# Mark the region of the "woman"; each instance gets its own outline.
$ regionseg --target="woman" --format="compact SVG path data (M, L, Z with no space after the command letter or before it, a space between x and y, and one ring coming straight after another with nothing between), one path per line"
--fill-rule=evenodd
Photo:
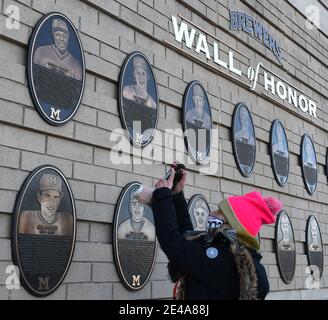
M219 210L214 213L217 218L223 220L224 225L210 232L196 233L188 239L185 235L188 230L193 229L183 192L186 179L186 172L184 172L183 177L172 192L174 174L167 180L161 179L156 183L152 203L157 237L162 249L169 259L169 269L172 280L177 281L174 291L174 299L201 299L208 300L213 299L217 300L226 299L232 300L243 299L264 299L269 291L269 285L266 272L260 261L262 257L259 253L259 244L255 237L262 225L275 222L275 216L281 209L281 204L273 198L263 198L259 192L254 192L243 196L231 197L222 201L219 205Z

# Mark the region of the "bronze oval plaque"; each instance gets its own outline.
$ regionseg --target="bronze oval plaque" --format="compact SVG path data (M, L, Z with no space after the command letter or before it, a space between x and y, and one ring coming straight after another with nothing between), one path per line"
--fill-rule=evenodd
M288 180L289 172L289 150L287 136L284 128L282 124L279 120L275 120L272 124L270 136L270 149L271 163L274 175L278 185L282 187L285 186Z
M304 183L309 194L312 195L316 191L317 185L318 176L317 167L317 159L315 150L314 145L309 135L305 134L302 138L301 149L301 164L303 179Z
M185 142L191 159L197 164L203 164L207 162L210 154L211 141L212 119L211 107L210 107L207 95L203 87L199 81L192 81L188 86L184 94L183 107L183 129L185 133Z
M73 195L70 187L66 179L61 171L55 167L51 166L41 166L34 170L28 177L24 183L18 195L12 227L12 249L13 261L19 267L20 271L21 282L28 292L39 297L46 296L52 293L59 287L65 276L69 268L72 258L74 250L76 234L76 215Z
M114 238L113 245L115 262L118 272L123 283L130 291L138 290L144 287L151 275L154 265L156 256L157 244L155 228L153 215L151 207L138 201L134 198L134 194L142 184L134 182L127 185L122 192L116 206L114 221Z
M234 156L239 170L243 176L247 177L251 175L254 169L256 158L256 142L255 131L253 121L250 113L245 103L238 103L235 108L232 120L232 141Z
M282 210L279 214L277 218L275 232L275 243L276 255L279 269L282 280L287 284L291 282L294 276L296 259L295 241L293 229L290 219L286 211Z
M60 13L49 13L42 18L36 26L31 37L29 45L28 62L28 79L29 87L33 101L43 119L53 125L61 125L69 121L75 114L80 104L84 90L85 78L85 66L84 55L81 42L74 26L70 20L64 15Z
M188 208L189 214L195 231L206 231L208 228L208 217L211 211L209 206L204 196L199 194L198 195L194 195L190 200L188 204Z
M159 100L158 95L158 91L156 79L150 63L145 55L140 52L132 52L126 59L121 70L119 82L119 109L122 126L126 131L131 143L139 147L144 147L150 143L155 133L155 129L157 128Z
M324 256L322 238L320 229L319 224L317 220L314 216L310 216L307 221L306 234L306 249L308 261L309 265L313 266L313 265L318 267L318 274L321 278L322 275L324 262Z

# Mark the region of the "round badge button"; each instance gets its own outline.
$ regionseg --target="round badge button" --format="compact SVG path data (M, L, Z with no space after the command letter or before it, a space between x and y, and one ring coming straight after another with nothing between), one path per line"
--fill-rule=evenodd
M218 251L217 249L213 247L209 247L206 251L206 254L208 258L213 259L217 257L218 255Z

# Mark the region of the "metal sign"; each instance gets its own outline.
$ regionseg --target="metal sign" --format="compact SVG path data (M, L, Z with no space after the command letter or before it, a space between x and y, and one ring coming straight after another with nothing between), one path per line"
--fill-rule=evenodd
M28 62L28 82L31 95L34 103L44 120L53 125L61 125L69 121L75 114L80 104L84 90L85 80L85 63L82 45L77 32L73 24L67 17L60 13L49 13L42 18L36 26L31 37L29 45Z
M254 65L247 64L238 67L240 64L235 57L236 52L250 61L254 59L241 51L234 49L231 43L220 40L220 42L212 41L213 35L202 27L196 24L183 16L179 15L181 22L174 16L172 16L172 23L174 36L179 45L177 46L169 41L163 40L171 49L194 60L195 59L206 69L216 72L241 87L248 88L252 91L256 91L263 96L263 98L271 102L273 98L277 104L284 108L289 104L289 111L298 116L310 116L313 120L318 118L319 111L318 101L312 99L310 95L302 88L298 88L293 85L286 79L274 72L260 61L255 62ZM280 54L276 46L277 42L256 22L256 35L263 35L263 41L266 45L270 44L270 49L275 50L278 55ZM242 13L236 17L240 20L232 23L239 28L247 28L248 31L253 32L250 25L244 25ZM225 58L222 60L222 44L230 49L224 54ZM249 23L253 21L247 17Z
M270 136L270 149L271 163L274 175L277 182L281 187L285 186L288 180L289 172L289 150L287 136L284 128L282 124L279 120L275 120L272 124Z
M307 221L306 234L306 251L309 265L314 265L318 267L320 277L322 276L324 261L324 256L322 238L320 228L318 222L314 216L310 216Z
M232 141L234 156L239 170L243 176L247 177L251 175L254 169L256 158L256 140L254 127L252 118L250 113L245 103L238 103L235 108L232 120Z
M255 38L259 41L272 52L281 65L282 63L282 50L280 46L279 41L275 39L275 38L256 18L251 16L244 12L229 10L230 20L230 31L243 31L249 34Z
M135 192L138 190L141 184L136 181L127 185L122 192L116 206L114 221L114 239L113 244L115 261L118 272L123 283L130 291L139 290L145 286L151 275L154 265L156 256L157 244L153 214L151 208L147 205L140 202L134 197Z
M65 276L69 268L73 254L75 244L76 232L76 217L74 200L72 192L66 179L61 171L55 167L51 166L41 166L33 171L28 177L24 183L18 195L12 227L12 250L13 260L20 270L21 281L26 290L33 295L41 297L46 296L52 293L59 287Z
M317 185L318 176L317 159L315 150L314 145L309 135L305 134L302 139L301 148L301 164L303 179L306 189L311 196L316 191Z
M119 82L119 109L122 125L126 131L131 143L139 147L144 147L150 143L154 135L158 120L158 110L159 102L156 78L149 61L145 55L139 52L133 52L126 58L121 71Z
M275 232L275 248L278 266L281 277L283 281L287 284L291 282L294 276L295 270L296 258L296 254L295 241L293 229L290 219L286 211L283 209L277 218Z
M188 211L195 231L205 231L207 230L208 222L208 217L211 211L209 206L204 196L199 194L198 195L194 195L190 200L188 204Z

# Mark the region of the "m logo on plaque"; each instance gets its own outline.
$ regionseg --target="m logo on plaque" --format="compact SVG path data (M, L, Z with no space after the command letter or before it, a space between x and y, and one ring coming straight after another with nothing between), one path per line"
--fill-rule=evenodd
M154 73L148 60L145 55L139 52L132 52L126 59L123 65L119 81L119 108L120 116L123 128L125 128L130 139L131 143L139 147L144 147L150 143L155 133L158 119L158 108L159 102L157 84Z
M282 124L279 120L275 120L272 124L270 136L270 149L271 163L274 175L277 182L279 186L283 187L287 183L289 174L289 153L288 142L285 130Z
M196 164L203 164L207 162L210 153L211 141L212 118L210 105L205 91L199 81L192 81L188 86L184 95L183 108L183 129L185 133L185 141L190 156Z
M301 165L304 183L309 194L312 195L316 191L317 185L318 176L317 167L317 159L315 149L312 141L309 135L305 134L302 139L301 148Z
M39 297L46 296L54 292L59 286L63 280L69 268L73 254L75 244L76 230L76 217L74 199L69 184L60 170L52 166L43 166L34 170L28 177L24 183L19 193L15 208L15 213L12 228L12 248L13 260L20 270L21 281L27 291L34 295Z
M210 213L211 212L208 204L204 196L199 194L200 195L194 195L190 200L188 206L188 211L195 231L207 231L208 221L208 217Z
M33 101L42 117L49 123L55 125L61 125L69 121L75 114L80 104L83 93L85 81L85 65L84 56L81 43L77 32L71 21L65 15L58 13L49 13L40 20L34 30L29 44L28 63L28 82Z
M251 175L254 169L256 157L256 140L254 127L252 118L250 113L247 107L244 103L238 103L235 108L232 120L232 141L234 156L239 170L243 176L247 177Z
M321 233L318 222L314 216L310 216L307 221L306 234L306 251L309 265L314 265L318 267L319 271L319 276L322 276L324 262L324 258L323 245L322 240Z
M283 281L287 284L291 282L294 276L296 260L295 239L292 225L288 215L286 211L282 210L278 216L276 221L275 238L275 248L278 265L279 270Z
M123 283L130 291L139 290L145 286L152 272L154 266L156 254L157 244L154 221L152 210L149 206L139 202L134 196L141 184L136 181L127 185L122 192L116 206L114 221L114 239L113 244L115 261L118 272Z

